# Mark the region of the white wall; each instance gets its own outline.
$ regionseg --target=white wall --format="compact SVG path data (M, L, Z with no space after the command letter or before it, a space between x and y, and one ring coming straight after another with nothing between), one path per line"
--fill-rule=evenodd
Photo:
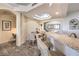
M36 30L36 28L40 27L38 23L34 20L32 20L28 18L23 15L22 16L22 43L23 43L27 40L29 40L29 36L31 38L30 36L31 32L35 32Z
M12 36L13 30L15 30L16 24L15 19L16 18L11 15L0 15L0 44L3 43L10 41L10 40ZM12 27L11 31L2 31L2 20L7 20L11 21L12 26L10 27Z
M67 34L76 33L79 38L79 30L70 30L69 27L69 21L73 19L73 18L77 18L79 21L79 12L73 12L75 13L70 13L67 17L66 16L62 22L63 26L63 28L62 26L63 31L70 32Z
M54 23L59 22L61 26L60 25L61 29L60 27L61 33L62 31L65 35L66 34L70 35L72 33L76 33L78 38L79 38L79 30L70 30L69 27L69 21L73 19L73 18L77 18L79 21L79 12L75 12L68 14L66 17L62 18L52 19L47 21L43 21L43 22L47 22Z
M62 26L63 28L63 23L61 22L65 19L63 18L58 18L56 19L51 19L46 21L43 21L43 23L44 24L44 22L49 22L51 24L60 24L60 30L63 30ZM44 26L44 25L43 25L43 26Z
M64 18L63 23L64 27L63 25L63 30L70 30L69 27L69 21L75 18L77 18L79 21L79 12L73 12L75 13L71 13L66 17Z
M32 39L32 37L31 36L33 35L31 35L33 31L34 32L37 30L35 29L40 27L40 26L37 22L29 19L29 21L27 21L26 26L27 24L26 28L27 26L27 39Z

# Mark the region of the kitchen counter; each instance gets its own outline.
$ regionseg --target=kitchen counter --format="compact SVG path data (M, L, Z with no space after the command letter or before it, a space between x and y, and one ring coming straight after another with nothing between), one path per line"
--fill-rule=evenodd
M46 33L48 37L52 37L54 40L54 41L58 41L59 42L63 45L64 50L66 53L65 49L66 50L65 48L67 47L64 47L65 45L66 46L75 50L79 53L79 39L73 38L66 35L57 33L52 32L48 32ZM56 43L57 44L59 45L60 44ZM60 48L60 47L59 46L59 48ZM68 50L68 52L69 52L69 51Z

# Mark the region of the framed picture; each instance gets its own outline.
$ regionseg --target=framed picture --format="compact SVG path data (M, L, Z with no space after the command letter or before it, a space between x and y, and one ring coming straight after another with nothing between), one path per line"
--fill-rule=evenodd
M11 21L3 20L2 23L2 31L10 31L11 29Z

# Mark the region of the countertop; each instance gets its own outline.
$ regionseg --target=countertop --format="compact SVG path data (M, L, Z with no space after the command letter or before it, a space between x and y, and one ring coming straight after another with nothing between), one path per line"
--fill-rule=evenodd
M74 38L67 36L69 35L62 34L51 32L50 32L45 33L49 36L51 36L60 42L66 45L67 45L72 48L77 50L79 53L79 39Z

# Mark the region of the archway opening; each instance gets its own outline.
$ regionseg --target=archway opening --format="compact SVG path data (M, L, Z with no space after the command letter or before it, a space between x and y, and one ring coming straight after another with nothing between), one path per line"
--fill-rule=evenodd
M0 44L4 43L15 40L15 36L16 37L15 35L16 33L16 15L12 12L8 10L4 9L0 9Z

